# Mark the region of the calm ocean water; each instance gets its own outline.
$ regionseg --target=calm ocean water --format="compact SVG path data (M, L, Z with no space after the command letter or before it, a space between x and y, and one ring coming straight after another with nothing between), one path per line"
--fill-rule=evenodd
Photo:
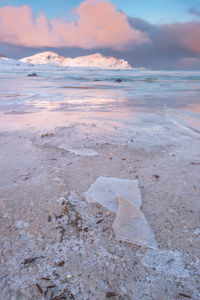
M126 70L120 70L80 69L49 67L48 69L42 66L23 69L16 69L0 71L0 112L5 115L8 114L17 114L46 111L51 112L116 112L121 113L122 120L124 116L123 112L140 113L154 113L163 114L173 121L193 128L200 132L200 72L168 71ZM26 74L35 72L40 76L34 77L28 77ZM122 82L116 82L119 78Z

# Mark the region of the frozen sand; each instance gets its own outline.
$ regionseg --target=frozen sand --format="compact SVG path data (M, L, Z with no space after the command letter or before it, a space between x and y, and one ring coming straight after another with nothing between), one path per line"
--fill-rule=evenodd
M66 287L69 299L74 295L75 299L106 299L109 295L114 294L113 299L184 299L184 295L196 299L200 299L200 262L199 207L200 191L199 185L200 163L200 142L198 133L168 120L161 111L148 113L133 114L125 109L122 117L119 110L104 112L95 111L89 112L72 111L41 111L28 114L1 114L0 121L1 126L0 141L0 205L1 247L0 298L25 300L34 299L49 299L53 290L54 296L59 295ZM115 215L99 205L93 204L89 206L82 196L95 181L100 176L133 180L137 179L142 193L142 211L152 229L159 247L158 251L116 240L112 227ZM85 148L93 151L98 154L93 156L83 155ZM39 290L36 283L47 293L44 297ZM69 149L82 149L83 152L75 153Z
M59 141L68 140L81 128L89 132L82 131L83 140L79 139L79 146L83 144L87 135L94 128L92 124L82 125L75 124L69 128L62 127L48 132L55 135L40 136L46 132L19 131L15 132L2 132L0 137L1 143L1 277L1 297L12 299L50 299L50 288L44 298L34 284L38 283L46 292L46 286L55 285L53 294L58 295L65 287L78 299L106 299L106 293L114 292L117 299L182 299L180 293L189 295L194 299L199 299L199 235L197 230L199 226L199 167L200 157L199 153L200 143L197 137L180 130L176 133L176 142L172 145L170 129L165 138L166 145L158 146L157 139L151 136L151 147L145 150L146 132L132 137L135 142L117 144L113 133L113 140L104 133L104 142L99 138L90 136L88 143L91 148L98 152L99 156L80 156L59 147ZM160 250L157 254L146 249L129 243L116 241L112 228L115 216L96 204L90 206L83 200L82 195L99 176L107 176L133 179L137 177L142 191L143 203L142 210L155 235ZM63 202L66 198L70 200L82 218L81 230L68 221L68 215L63 215ZM160 252L165 251L164 257L169 256L168 260L156 260ZM22 264L26 258L40 257L32 263ZM62 261L66 262L61 268L58 264ZM47 283L42 277L51 279ZM72 139L72 144L76 142Z

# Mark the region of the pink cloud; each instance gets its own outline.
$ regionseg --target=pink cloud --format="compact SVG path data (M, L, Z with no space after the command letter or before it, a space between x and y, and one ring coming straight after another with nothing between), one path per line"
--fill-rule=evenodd
M148 36L144 33L131 27L128 22L126 15L122 12L117 10L113 4L105 0L85 0L76 10L78 17L78 21L72 21L68 22L63 20L55 19L48 20L44 14L40 13L36 19L32 11L32 10L29 6L15 7L11 6L0 8L0 42L29 47L80 47L88 49L90 48L105 47L116 49L123 49L128 45L134 43L138 44L150 41L149 40Z

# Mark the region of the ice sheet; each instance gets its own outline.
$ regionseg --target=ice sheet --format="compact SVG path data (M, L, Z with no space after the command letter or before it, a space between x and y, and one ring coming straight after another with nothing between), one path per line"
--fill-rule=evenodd
M126 198L117 195L116 198L119 204L116 217L112 226L115 234L116 239L124 241L129 242L143 246L154 249L158 248L154 235L145 217L135 203Z
M105 207L109 210L116 213L118 207L118 203L116 199L116 195L118 194L123 197L128 198L132 202L139 208L141 207L142 201L141 192L138 185L138 181L136 180L132 180L124 179L109 177L99 177L90 187L86 193L85 192L85 197L88 202L91 203L98 203Z
M64 145L60 144L62 145L59 145L59 148L64 149L73 153L77 155L84 156L97 156L98 154L98 152L93 149L87 148L69 148Z

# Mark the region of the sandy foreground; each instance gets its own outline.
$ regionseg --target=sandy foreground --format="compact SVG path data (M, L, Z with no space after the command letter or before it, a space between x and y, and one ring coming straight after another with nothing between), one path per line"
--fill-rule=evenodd
M0 134L0 229L1 266L0 271L0 299L12 300L47 299L145 299L200 299L200 146L199 134L189 129L176 126L172 123L158 122L152 130L131 126L120 126L116 121L111 123L93 116L93 118L78 118L74 121L70 120L61 125L58 117L56 127L45 126L41 128L39 123L37 127L17 126L2 126ZM159 247L159 251L116 240L112 229L112 225L115 215L98 204L88 204L82 195L99 176L114 177L125 179L138 179L143 201L141 209L152 229ZM28 116L14 113L6 117L13 124L23 122ZM29 115L29 120L33 117L37 121L37 113ZM4 124L4 117L1 117L1 124Z

